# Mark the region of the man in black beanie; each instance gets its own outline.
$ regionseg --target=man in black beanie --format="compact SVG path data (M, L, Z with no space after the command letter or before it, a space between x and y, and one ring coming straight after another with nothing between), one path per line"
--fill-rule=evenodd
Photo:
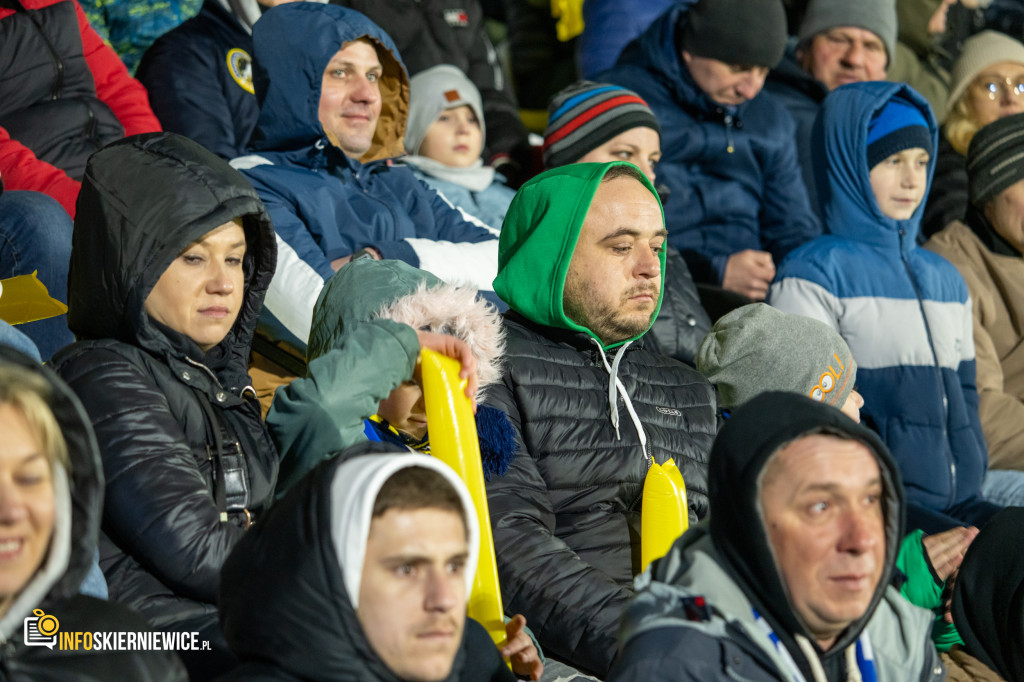
M671 191L672 201L665 207L670 244L681 251L696 281L724 287L755 300L763 300L775 271L775 265L793 248L821 234L820 226L810 207L793 143L794 122L782 106L760 93L769 70L781 60L786 44L785 14L781 0L699 0L695 3L676 3L623 51L616 66L596 79L634 89L654 111L662 127L662 157L657 168L658 177Z
M608 681L660 680L669 682L724 679L836 682L851 680L899 681L943 679L944 671L930 640L931 614L910 604L889 586L904 520L903 490L897 468L879 437L832 407L792 393L762 393L738 409L722 429L712 449L709 473L710 520L692 528L637 581L637 593L622 621L620 655Z

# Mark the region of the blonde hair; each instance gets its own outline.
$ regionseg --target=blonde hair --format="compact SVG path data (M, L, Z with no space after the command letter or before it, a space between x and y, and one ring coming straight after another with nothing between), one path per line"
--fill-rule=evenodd
M963 156L967 155L970 142L981 127L975 122L967 100L967 91L952 106L947 115L944 126L944 134L955 151Z
M33 435L37 440L52 469L57 463L66 470L70 470L70 462L67 444L60 426L49 405L49 401L52 395L52 387L40 374L19 366L6 364L0 366L0 404L12 406L22 413Z

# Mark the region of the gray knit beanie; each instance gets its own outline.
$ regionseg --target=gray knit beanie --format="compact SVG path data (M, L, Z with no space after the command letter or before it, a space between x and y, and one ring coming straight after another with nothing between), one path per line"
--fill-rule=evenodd
M738 308L719 319L702 343L697 356L697 368L718 390L723 408L734 408L767 391L784 391L795 392L838 408L843 406L855 386L856 365L849 348L841 336L827 325L811 318L783 312L763 303L755 303Z
M1024 112L1000 118L979 130L970 143L967 160L967 168L969 180L969 200L976 208L982 208L986 203L1012 185L1024 178Z
M785 10L780 0L698 0L677 27L677 45L697 57L715 59L731 65L755 66L773 68L780 62L785 51L787 36Z
M798 31L798 43L802 45L811 40L817 35L833 28L846 26L859 28L870 31L880 38L885 47L890 61L895 53L898 26L895 0L811 0Z
M486 133L483 114L482 99L478 89L462 71L453 65L443 64L425 70L410 78L410 95L409 112L404 140L405 149L410 154L417 154L429 128L443 111L467 105L473 109L479 123L484 142L486 142Z
M953 109L973 80L983 71L994 64L1007 61L1024 64L1024 44L1003 33L991 30L986 30L973 35L964 42L959 56L952 69L950 91L947 101L947 113Z

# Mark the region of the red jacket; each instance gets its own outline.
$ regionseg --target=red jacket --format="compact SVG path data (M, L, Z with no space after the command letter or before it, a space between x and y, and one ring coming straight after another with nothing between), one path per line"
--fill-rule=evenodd
M139 82L129 76L126 68L113 50L107 46L90 26L77 0L19 0L27 11L38 10L65 2L73 3L81 41L81 55L60 55L67 60L84 57L86 66L95 84L95 96L113 112L127 135L162 130L149 105L147 92ZM6 190L32 190L45 193L57 199L73 218L80 184L61 168L40 159L29 147L15 139L6 128L0 125L0 177ZM0 91L0 99L16 99L21 91L17 74L17 65L11 66L14 56L0 53L0 63L4 68L7 87ZM59 100L64 69L54 69L53 100ZM7 8L0 8L0 22L14 21L19 13ZM38 31L31 36L39 44ZM44 120L40 125L49 125L52 121ZM36 80L33 87L41 84Z

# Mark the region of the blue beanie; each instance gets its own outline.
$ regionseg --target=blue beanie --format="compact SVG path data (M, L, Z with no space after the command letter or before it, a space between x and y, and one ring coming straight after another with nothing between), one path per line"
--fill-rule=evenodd
M926 118L919 108L903 99L897 97L892 99L880 110L876 113L869 124L867 143L867 157L869 170L873 168L879 163L892 155L911 148L922 148L932 154L932 138Z

